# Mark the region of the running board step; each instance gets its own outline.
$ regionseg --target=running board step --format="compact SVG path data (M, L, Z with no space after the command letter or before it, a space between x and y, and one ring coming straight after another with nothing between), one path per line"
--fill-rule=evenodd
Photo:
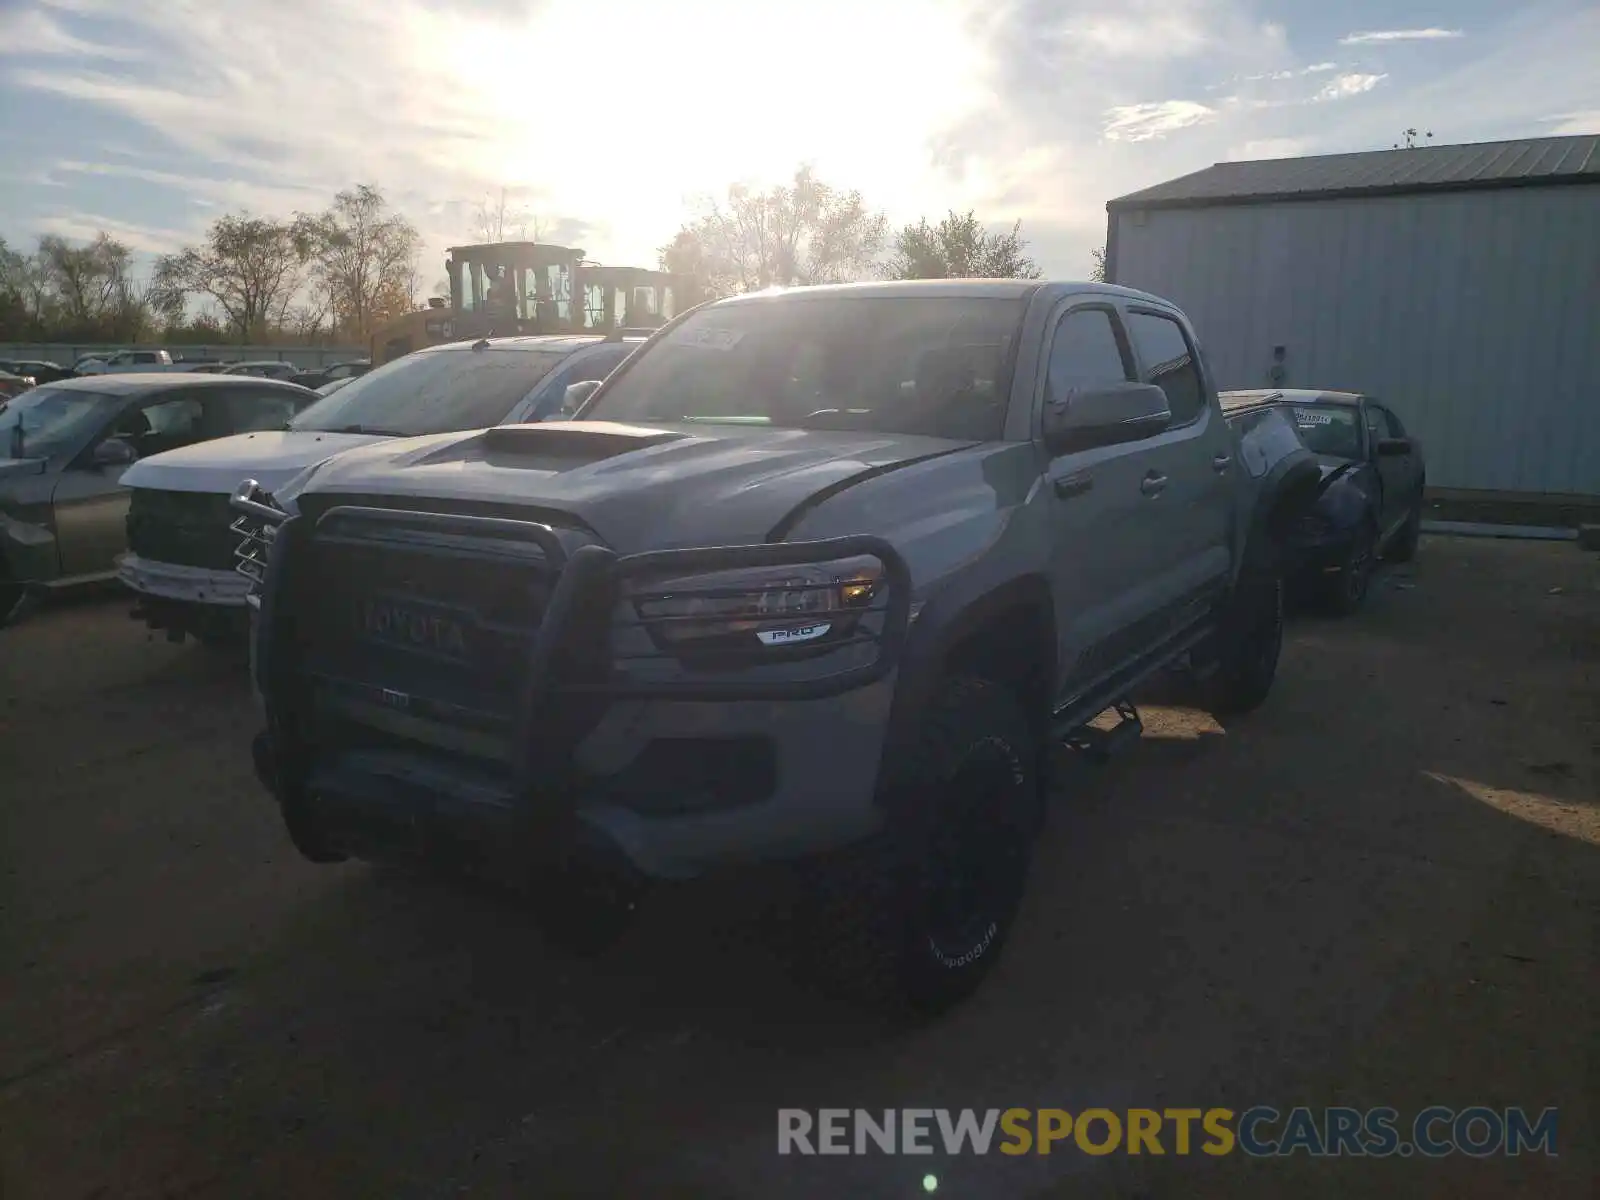
M1068 747L1081 753L1096 763L1104 763L1137 743L1143 732L1142 720L1136 707L1129 701L1120 701L1112 707L1119 720L1111 729L1102 729L1087 724L1062 732L1058 736Z

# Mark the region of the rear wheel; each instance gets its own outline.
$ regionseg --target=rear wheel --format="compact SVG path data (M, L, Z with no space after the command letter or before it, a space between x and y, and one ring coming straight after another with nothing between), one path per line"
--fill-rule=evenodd
M27 597L26 589L22 584L0 581L0 628L9 623L21 612Z
M1281 654L1284 632L1284 587L1281 573L1272 562L1246 562L1218 631L1213 673L1205 680L1205 705L1217 714L1241 714L1258 708L1271 692Z
M994 965L1020 906L1041 798L1034 733L1018 700L1003 685L971 677L948 680L934 700L911 758L914 775L897 792L894 815L885 831L869 842L816 865L817 898L822 911L814 965L837 990L893 1013L931 1015L971 995Z
M1388 559L1393 562L1403 563L1412 561L1415 557L1420 539L1420 526L1422 518L1422 506L1420 498L1409 511L1404 524L1396 535L1387 553Z

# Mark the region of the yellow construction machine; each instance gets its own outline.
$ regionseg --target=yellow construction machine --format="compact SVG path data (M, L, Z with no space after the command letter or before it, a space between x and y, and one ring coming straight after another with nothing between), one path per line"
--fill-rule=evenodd
M583 250L525 240L451 247L446 262L450 296L431 298L427 308L405 314L374 332L369 346L374 367L427 345L448 341L529 334L609 334L620 328L655 328L696 301L694 282L686 277L644 268L608 267L585 260Z

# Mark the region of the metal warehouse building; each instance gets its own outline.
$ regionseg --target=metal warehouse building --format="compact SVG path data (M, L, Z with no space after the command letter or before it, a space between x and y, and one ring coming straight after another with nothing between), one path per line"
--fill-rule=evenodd
M1309 387L1368 391L1388 401L1425 446L1430 486L1444 493L1512 493L1584 500L1600 497L1600 137L1586 136L1418 148L1280 160L1224 163L1108 202L1107 280L1169 297L1190 313L1222 388Z

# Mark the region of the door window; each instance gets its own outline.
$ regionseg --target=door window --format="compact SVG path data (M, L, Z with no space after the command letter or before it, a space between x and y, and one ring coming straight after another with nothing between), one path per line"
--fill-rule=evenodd
M1103 308L1081 308L1066 313L1057 325L1051 346L1047 374L1048 397L1053 402L1067 399L1073 391L1132 381L1132 373L1111 311Z
M1387 438L1397 436L1392 430L1388 414L1383 409L1369 404L1366 408L1366 417L1369 433L1374 442Z
M1129 331L1143 367L1142 382L1160 386L1167 396L1174 428L1197 419L1205 405L1205 391L1193 349L1178 322L1168 317L1137 311L1129 314Z

